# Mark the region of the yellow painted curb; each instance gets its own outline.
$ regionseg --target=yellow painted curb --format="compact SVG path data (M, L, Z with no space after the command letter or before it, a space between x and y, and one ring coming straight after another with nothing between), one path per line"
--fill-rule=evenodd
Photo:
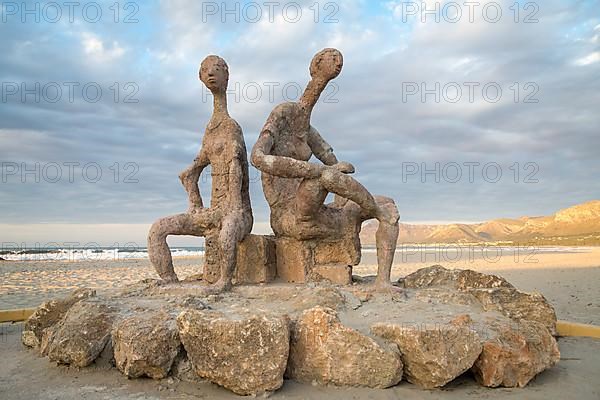
M558 336L566 337L571 336L579 336L596 338L600 338L600 326L590 325L570 322L566 321L558 320L556 326Z
M35 307L30 309L26 309L6 310L0 310L0 323L7 322L18 322L26 320L30 316L36 311Z

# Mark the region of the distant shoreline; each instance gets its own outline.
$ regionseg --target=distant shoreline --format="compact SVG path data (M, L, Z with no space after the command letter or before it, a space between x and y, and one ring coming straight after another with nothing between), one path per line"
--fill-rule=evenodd
M101 262L139 260L148 260L147 248L133 249L129 248L123 249L107 248L100 251L96 248L58 249L44 249L34 248L0 252L0 265L8 263L61 262ZM495 253L520 254L573 252L597 249L599 245L591 245L579 246L575 245L533 244L481 243L402 243L397 246L396 253L407 254L425 251L441 253L464 253L486 257L486 252ZM173 259L183 260L200 259L204 258L204 247L188 247L184 248L173 248L171 253ZM362 253L367 254L376 253L376 246L369 244L361 246Z

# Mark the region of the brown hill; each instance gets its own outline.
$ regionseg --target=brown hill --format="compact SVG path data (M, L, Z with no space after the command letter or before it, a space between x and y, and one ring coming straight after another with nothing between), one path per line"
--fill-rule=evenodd
M516 219L498 219L476 224L421 225L413 224L400 224L399 243L479 243L510 242L548 244L600 244L600 200L595 200L561 210L551 216L523 217ZM373 245L375 241L375 234L377 227L377 221L371 221L362 226L361 240L364 245Z

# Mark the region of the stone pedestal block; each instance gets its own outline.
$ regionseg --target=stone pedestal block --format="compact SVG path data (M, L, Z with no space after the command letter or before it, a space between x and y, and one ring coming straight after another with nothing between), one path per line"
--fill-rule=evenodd
M304 242L289 238L278 238L276 242L277 268L277 277L284 282L302 283L307 281L307 277L314 266L313 251L310 246L310 242Z
M342 264L332 264L330 265L319 265L315 266L311 275L311 280L316 281L320 281L324 280L335 284L344 285L348 285L352 283L352 267L348 265Z
M361 255L361 244L358 236L332 241L326 241L322 240L316 241L314 255L315 265L341 264L352 265L357 265L360 263Z
M258 283L265 283L273 281L276 275L276 262L275 241L273 236L253 235L248 235L238 246L237 260L233 278L233 284ZM220 264L218 256L218 247L217 237L213 235L207 235L205 245L204 279L210 283L216 282L220 276Z
M281 281L299 283L314 281L319 281L325 279L338 284L351 284L352 266L360 263L360 242L357 237L340 239L335 241L311 240L298 240L291 238L281 237L276 239L277 267L277 276Z
M273 281L276 275L276 259L275 240L273 236L253 235L248 235L238 248L237 262L233 280L234 284L255 283L265 283Z
M273 281L276 277L282 282L299 283L326 280L338 284L351 284L352 266L360 263L360 242L357 238L345 238L334 241L314 240L298 240L293 238L258 235L249 235L239 244L235 271L233 277L233 284L244 284L265 283ZM218 244L216 236L207 235L205 247L205 260L203 278L210 283L215 283L220 277L219 261L217 248Z

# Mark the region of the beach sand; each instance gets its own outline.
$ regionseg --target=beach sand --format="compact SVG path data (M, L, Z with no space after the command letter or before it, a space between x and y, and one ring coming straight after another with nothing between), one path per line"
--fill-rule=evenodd
M446 248L410 248L396 254L392 275L393 281L421 268L437 264L453 269L473 269L481 272L497 274L504 277L524 292L539 291L556 307L558 318L583 323L600 324L600 248L531 249L466 247L458 249L454 246ZM158 278L147 258L123 260L75 261L0 261L0 309L10 309L35 307L45 300L62 296L79 287L88 287L101 290L125 286L147 278ZM201 257L175 258L174 264L180 278L200 273L203 261ZM356 275L376 275L376 253L372 250L367 250L363 252L361 264L353 268Z
M236 399L242 398L211 383L192 384L168 379L157 381L149 379L128 379L116 370L92 366L80 370L51 364L47 359L40 357L31 350L26 350L20 343L20 324L5 327L0 324L0 353L4 357L0 367L0 399L7 400L39 399L48 400L129 400ZM478 386L468 373L458 378L442 389L432 390L422 390L404 381L394 387L387 389L340 388L305 385L286 380L284 386L269 397L278 400L322 399L341 400L363 399L380 400L405 399L431 400L498 399L520 399L537 400L560 399L597 400L600 396L600 384L597 378L597 373L600 362L600 340L584 338L559 338L561 360L557 366L540 374L525 388L508 389L504 388L491 389Z
M466 268L503 276L522 291L540 291L555 308L559 319L583 323L600 324L600 248L572 248L544 250L486 249L461 250L460 257L456 257L457 251L423 248L406 250L396 255L392 276L394 280L423 267L440 264L448 268ZM115 370L100 370L96 367L79 370L49 365L48 360L38 357L34 352L25 350L20 343L21 324L0 324L0 349L4 362L0 364L0 399L189 399L196 398L219 399L236 398L230 392L209 383L197 385L169 380L155 381L145 379L129 380ZM584 338L560 338L559 343L561 351L561 361L557 366L539 375L525 389L487 389L479 387L467 373L441 390L423 391L405 382L391 389L382 390L347 388L315 387L287 381L282 389L270 397L277 399L396 399L478 399L517 398L538 399L561 398L600 399L600 381L596 378L600 363L600 340ZM0 262L0 309L34 307L44 300L61 296L78 287L93 287L100 291L130 284L146 278L156 278L148 259L133 260L60 262L54 261ZM202 258L177 258L175 262L177 272L181 278L201 272ZM376 273L376 256L373 251L365 250L361 264L354 269L356 275L372 275Z

